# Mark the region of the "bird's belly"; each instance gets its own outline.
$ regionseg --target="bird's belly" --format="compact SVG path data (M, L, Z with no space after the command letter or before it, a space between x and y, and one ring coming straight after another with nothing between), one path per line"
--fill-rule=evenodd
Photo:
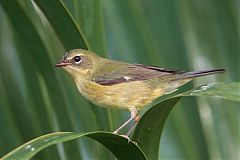
M99 106L111 108L115 108L126 109L134 107L140 109L150 103L155 99L162 95L163 93L161 89L153 89L148 85L144 83L141 81L135 81L133 82L123 83L115 85L109 86L105 86L99 85L95 83L90 85L78 86L79 90L86 99Z

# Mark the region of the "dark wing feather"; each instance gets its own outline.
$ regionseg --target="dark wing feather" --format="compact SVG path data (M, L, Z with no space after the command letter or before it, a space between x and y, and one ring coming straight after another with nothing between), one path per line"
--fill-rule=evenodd
M162 68L154 66L149 66L141 64L135 64L132 66L136 66L137 68L137 66L145 68L154 70L164 72L170 73L174 73L178 74L181 73L185 73L185 71L177 70Z
M150 79L151 78L160 77L166 75L172 74L183 73L182 71L177 70L173 70L160 68L153 66L147 66L140 64L131 64L133 65L129 65L123 66L105 74L102 74L96 77L94 77L93 81L99 84L109 86L109 85L113 85L121 83L134 81Z

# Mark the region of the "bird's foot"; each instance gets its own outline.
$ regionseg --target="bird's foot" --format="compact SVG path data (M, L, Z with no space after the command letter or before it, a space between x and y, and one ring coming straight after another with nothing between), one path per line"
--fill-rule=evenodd
M132 142L133 143L137 146L138 146L137 142L133 141L131 141L131 139L127 136L129 135L120 135L121 136L128 140L128 143ZM114 132L112 133L118 135L117 133Z
M138 146L137 142L133 141L131 142L133 143L137 146Z
M134 143L137 147L138 146L137 142L133 141L126 135L119 135L127 139L129 144L130 142Z
M119 135L127 139L128 141L129 144L131 140L130 139L127 135Z

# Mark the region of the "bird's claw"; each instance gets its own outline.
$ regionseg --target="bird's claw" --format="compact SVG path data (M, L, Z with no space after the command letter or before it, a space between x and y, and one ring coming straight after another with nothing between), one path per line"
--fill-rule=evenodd
M130 142L134 143L137 147L138 146L137 142L134 141L130 141L132 140L126 135L119 135L127 139L129 144Z
M127 139L128 141L129 144L131 140L130 139L127 135L119 135Z
M133 143L137 146L138 146L137 142L133 141L131 142Z
M131 139L127 136L129 135L119 135L121 136L128 140L128 143L132 142L133 143L137 146L138 146L137 142L133 141L131 141ZM118 135L117 132L113 131L115 132L112 133Z

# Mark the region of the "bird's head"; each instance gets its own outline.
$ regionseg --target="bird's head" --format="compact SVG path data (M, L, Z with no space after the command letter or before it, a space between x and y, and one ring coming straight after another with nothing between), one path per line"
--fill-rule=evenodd
M67 71L71 75L75 78L79 77L79 76L83 77L87 77L90 76L94 63L96 62L99 57L95 54L92 52L86 50L80 49L73 49L75 50L68 51L63 57L60 62L54 65L54 67L61 67Z

